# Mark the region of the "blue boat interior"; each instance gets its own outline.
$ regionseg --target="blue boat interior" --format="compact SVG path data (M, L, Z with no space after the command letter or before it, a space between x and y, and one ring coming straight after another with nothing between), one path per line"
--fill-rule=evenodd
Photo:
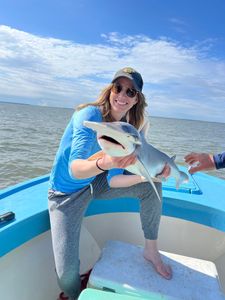
M47 195L49 175L45 175L2 190L0 193L0 214L12 211L15 215L15 219L5 222L0 222L0 256L2 256L36 236L50 229L48 210ZM199 173L190 177L189 183L181 185L178 191L175 187L175 181L171 179L163 183L163 215L179 218L212 227L225 232L225 181L202 173ZM130 202L130 198L117 199L107 201L95 199L91 202L86 212L86 216L116 212L139 212L139 202L137 198ZM180 167L185 171L187 172L186 168Z

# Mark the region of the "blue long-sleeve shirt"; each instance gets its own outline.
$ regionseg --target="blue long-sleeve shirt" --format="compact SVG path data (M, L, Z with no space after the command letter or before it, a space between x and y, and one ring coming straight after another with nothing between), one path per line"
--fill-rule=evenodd
M49 188L58 191L66 193L72 193L81 189L86 186L90 184L95 177L80 179L74 177L71 171L71 161L78 159L86 159L95 153L101 150L100 146L98 145L97 140L96 133L92 130L88 128L83 125L83 121L86 120L98 122L102 122L102 115L100 109L97 107L91 106L90 106L75 112L72 117L66 129L65 130L60 143L54 162L50 177Z
M218 154L217 154L213 156L215 164L217 169L225 168L225 152L222 153Z
M71 171L71 161L78 159L86 159L102 149L98 146L97 140L96 133L92 130L88 128L83 125L83 121L85 120L97 122L102 122L102 116L101 112L99 108L94 106L89 106L76 112L75 112L72 117L63 135L55 158L50 177L49 188L53 190L58 191L65 193L72 193L77 191L88 185L92 182L95 177L86 178L82 179L75 178ZM109 182L113 176L123 173L123 169L111 169L108 173L107 178Z

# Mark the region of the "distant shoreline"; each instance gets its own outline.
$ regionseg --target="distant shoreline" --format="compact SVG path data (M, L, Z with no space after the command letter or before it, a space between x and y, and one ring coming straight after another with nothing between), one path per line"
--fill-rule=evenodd
M52 106L48 106L35 104L24 103L9 101L4 101L0 100L0 104L3 103L17 105L32 106L37 107L50 108L63 109L70 110L74 110L74 108L73 107L69 108L71 107ZM204 120L194 119L187 119L179 118L169 117L161 116L151 115L150 113L149 117L152 118L159 118L171 120L177 120L190 121L190 122L194 121L208 123L206 122L211 123L225 124L225 122L220 122Z
M4 101L0 100L0 104L3 103L3 104L6 103L4 104L16 105L31 106L36 107L51 108L61 109L74 110L74 108L54 106L49 106L34 104L24 103L16 102L8 101Z
M29 104L16 102L8 101L4 101L0 100L0 103L14 104L19 105L23 105L36 106L40 106L38 105Z

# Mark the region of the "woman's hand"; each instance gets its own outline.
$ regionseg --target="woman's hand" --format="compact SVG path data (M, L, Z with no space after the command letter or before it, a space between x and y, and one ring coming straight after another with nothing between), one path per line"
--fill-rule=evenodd
M171 170L170 166L167 164L165 164L165 166L162 171L162 172L156 175L155 177L160 180L165 180L170 176Z
M136 155L133 153L127 156L121 157L116 157L108 156L110 155L104 153L102 157L98 160L98 164L102 169L107 170L114 168L121 168L123 169L130 165L135 164L137 160Z

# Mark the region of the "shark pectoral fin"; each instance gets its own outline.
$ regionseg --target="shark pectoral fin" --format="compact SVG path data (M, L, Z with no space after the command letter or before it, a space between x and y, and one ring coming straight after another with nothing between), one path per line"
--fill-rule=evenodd
M161 200L161 199L157 190L153 181L151 177L150 178L150 175L148 179L152 186L159 200L160 202Z
M97 152L88 158L89 161L97 160L98 158L102 158L104 154L103 151L98 151L100 152Z
M180 176L179 179L176 179L176 189L179 189L179 186L183 183L187 183L189 180L189 178L187 174L181 171L179 171Z
M141 164L144 171L143 177L144 176L147 180L148 181L149 181L153 188L160 202L161 202L161 199L159 194L151 177L148 171L143 163L139 158L138 160L140 164Z

